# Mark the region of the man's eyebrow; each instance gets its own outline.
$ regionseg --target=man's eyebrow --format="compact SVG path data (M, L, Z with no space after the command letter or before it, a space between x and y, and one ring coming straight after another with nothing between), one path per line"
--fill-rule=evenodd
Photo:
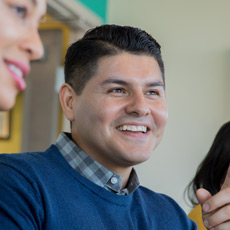
M159 81L155 82L151 82L146 84L147 87L155 87L159 86L165 88L165 86L163 82Z
M104 81L100 84L102 85L113 84L125 85L125 86L129 85L129 83L125 81L118 79L108 79Z
M100 84L102 85L115 84L127 86L130 85L128 82L118 79L108 79L104 81ZM146 83L146 87L161 87L165 88L165 86L163 82L161 81L155 81L157 82L152 82Z

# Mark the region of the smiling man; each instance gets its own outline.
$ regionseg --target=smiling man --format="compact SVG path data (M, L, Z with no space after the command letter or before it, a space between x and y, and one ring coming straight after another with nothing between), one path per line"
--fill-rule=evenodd
M67 52L65 66L65 82L60 89L60 101L64 112L71 124L71 133L61 133L56 143L44 152L20 154L2 155L0 159L1 168L0 173L0 221L2 229L46 229L97 230L108 229L141 230L196 229L195 225L172 199L164 195L156 193L140 185L134 166L148 160L162 138L168 115L165 94L164 68L159 45L149 34L137 28L112 25L104 25L87 32L83 38L70 46Z
M100 58L95 75L88 81L80 95L68 84L64 84L60 91L60 96L63 109L67 117L72 123L72 140L85 152L95 160L111 171L123 176L122 177L122 188L126 186L132 167L132 166L147 160L161 139L167 119L167 111L164 88L164 84L159 66L153 57L142 54L131 54L127 52L118 50L116 55L107 55ZM78 73L73 73L72 78L78 77ZM114 49L112 46L106 49Z

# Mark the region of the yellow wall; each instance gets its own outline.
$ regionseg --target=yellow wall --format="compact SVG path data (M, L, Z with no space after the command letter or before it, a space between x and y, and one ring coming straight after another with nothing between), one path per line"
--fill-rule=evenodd
M21 150L22 132L23 102L23 93L18 96L15 107L12 111L11 128L11 134L10 139L6 140L0 140L0 153L7 153L20 152ZM62 47L63 52L62 53L62 64L64 63L64 59L69 40L70 29L65 24L55 21L51 16L47 15L43 23L41 23L40 28L42 30L49 29L58 29L62 30L63 37L62 42L63 42ZM61 128L62 114L60 111L59 128L59 132Z
M22 94L20 94L17 98L16 104L13 110L12 109L11 120L11 131L10 138L7 140L0 140L0 152L3 153L16 152L20 151L21 147L21 141L22 119L22 109L23 111L22 104Z
M45 20L44 18L44 23L41 23L40 25L40 29L44 30L47 29L58 29L62 30L63 39L62 42L62 64L64 64L64 59L68 44L69 44L69 42L70 28L64 24L60 22L56 21L50 15L46 15Z

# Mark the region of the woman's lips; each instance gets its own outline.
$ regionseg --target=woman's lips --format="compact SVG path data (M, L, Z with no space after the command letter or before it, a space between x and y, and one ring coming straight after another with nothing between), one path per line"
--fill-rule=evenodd
M29 73L30 69L29 65L22 63L23 62L13 61L5 60L6 66L8 70L13 78L17 86L20 91L24 91L26 87L26 83L24 79L25 76Z

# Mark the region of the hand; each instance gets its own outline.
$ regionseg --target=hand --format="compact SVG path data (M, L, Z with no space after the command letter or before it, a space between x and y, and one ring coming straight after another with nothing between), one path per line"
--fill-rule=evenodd
M225 180L221 188L221 189L216 195L212 196L207 190L203 189L198 189L197 192L197 198L199 202L202 207L202 215L204 224L207 229L214 230L229 230L230 228L230 167L229 167L226 175Z

